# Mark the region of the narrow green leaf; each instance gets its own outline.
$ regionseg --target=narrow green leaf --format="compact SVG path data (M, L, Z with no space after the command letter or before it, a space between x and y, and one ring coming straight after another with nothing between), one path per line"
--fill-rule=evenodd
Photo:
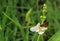
M60 31L59 31L53 35L48 41L60 41Z

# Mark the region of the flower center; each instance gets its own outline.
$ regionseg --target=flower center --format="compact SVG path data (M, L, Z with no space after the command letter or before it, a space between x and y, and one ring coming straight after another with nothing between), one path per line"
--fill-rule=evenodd
M39 32L43 31L42 30L42 27L39 27Z

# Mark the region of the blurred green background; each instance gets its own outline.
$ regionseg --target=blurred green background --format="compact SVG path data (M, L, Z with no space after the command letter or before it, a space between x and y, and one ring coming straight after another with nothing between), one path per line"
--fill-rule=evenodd
M60 0L0 0L0 41L37 41L37 39L39 35L38 33L32 32L30 30L31 27L36 25L37 23L41 21L40 18L41 13L42 15L42 10L43 4L46 4L47 6L47 11L46 15L47 19L46 19L49 23L48 30L41 36L40 36L38 41L60 41Z

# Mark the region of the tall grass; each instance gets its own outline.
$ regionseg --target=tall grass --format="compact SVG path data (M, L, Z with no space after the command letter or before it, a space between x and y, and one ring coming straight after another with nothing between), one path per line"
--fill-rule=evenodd
M39 0L0 0L0 41L60 41L59 37L60 39L60 13L59 15L60 11L60 7L59 9L60 5L59 1L60 2L59 0L52 1L54 0L49 0L43 1L45 0L42 1L43 3L40 2L40 4L38 4ZM35 32L31 32L30 29L33 25L34 27L38 22L42 22L41 21L40 17L42 13L42 6L44 2L46 3L47 7L47 14L46 15L47 19L46 19L49 23L48 29L43 35L39 35L39 34Z

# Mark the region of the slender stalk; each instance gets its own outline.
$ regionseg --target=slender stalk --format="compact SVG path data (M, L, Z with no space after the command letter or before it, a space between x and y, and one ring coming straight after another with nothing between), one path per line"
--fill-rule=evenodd
M37 39L37 41L39 41L40 35L39 35Z
M37 41L44 41L43 36L44 35L38 35Z

